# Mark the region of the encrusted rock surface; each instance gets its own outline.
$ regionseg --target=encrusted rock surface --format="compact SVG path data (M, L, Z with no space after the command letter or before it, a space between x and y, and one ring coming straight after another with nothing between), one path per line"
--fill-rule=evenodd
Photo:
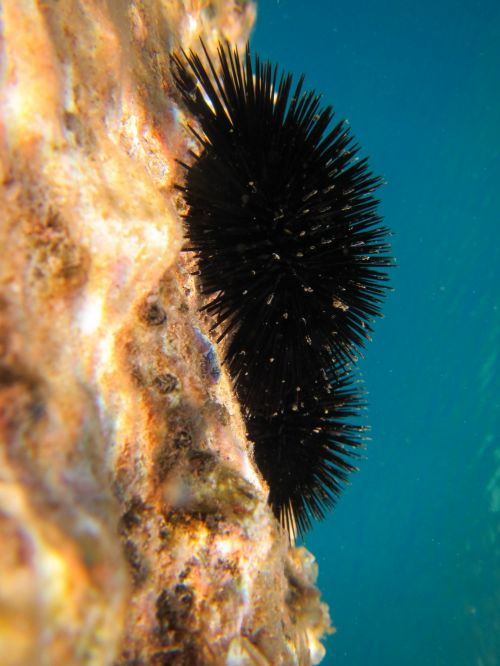
M0 617L0 663L4 666L47 665L280 664L317 663L323 654L319 639L328 626L328 613L315 587L314 558L304 549L289 548L266 504L266 489L255 468L239 410L208 334L209 323L197 314L200 304L186 255L181 254L182 232L173 182L181 177L174 160L185 155L189 141L170 93L169 51L176 46L196 46L201 35L211 49L222 35L242 47L255 19L255 5L244 0L106 0L4 0L1 7L0 172Z

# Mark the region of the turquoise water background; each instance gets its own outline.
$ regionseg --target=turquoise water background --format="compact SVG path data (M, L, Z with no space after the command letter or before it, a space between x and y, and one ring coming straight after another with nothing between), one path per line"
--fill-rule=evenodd
M328 654L323 663L338 666L498 666L500 662L500 449L499 439L500 357L500 5L499 1L356 1L261 0L252 45L263 56L298 74L305 72L307 85L323 92L325 103L332 103L339 117L347 117L375 172L385 176L382 211L394 233L393 246L399 268L392 270L393 291L360 367L369 393L368 421L373 428L365 459L333 512L306 537L306 546L316 555L320 568L319 583L338 632L327 640Z

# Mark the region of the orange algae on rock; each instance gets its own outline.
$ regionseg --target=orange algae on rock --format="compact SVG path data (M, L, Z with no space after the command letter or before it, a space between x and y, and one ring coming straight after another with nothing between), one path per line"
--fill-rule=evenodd
M210 48L221 36L243 46L256 16L254 4L244 0L111 2L4 0L1 30L0 151L0 610L0 660L3 666L34 664L317 664L323 655L319 639L328 627L328 612L314 586L315 568L307 550L290 548L266 505L266 490L254 465L242 422L226 376L213 371L207 321L198 313L200 301L181 250L182 233L172 185L178 175L175 160L186 153L188 140L170 96L169 52L175 44L189 48L202 36Z

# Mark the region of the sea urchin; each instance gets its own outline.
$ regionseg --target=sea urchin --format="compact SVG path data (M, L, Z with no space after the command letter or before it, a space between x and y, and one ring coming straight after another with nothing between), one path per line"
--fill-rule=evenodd
M270 488L270 503L283 524L293 533L307 530L311 516L321 517L328 506L332 505L351 466L347 458L360 443L363 428L345 423L360 410L359 393L350 387L350 369L369 334L387 288L386 269L390 264L388 233L376 211L378 201L372 195L382 180L370 172L366 158L360 159L346 122L331 123L334 110L320 105L320 96L303 90L303 76L294 86L292 76L251 54L248 46L243 61L228 44L219 44L217 65L202 43L204 60L192 51L172 55L174 80L184 105L197 123L189 127L200 148L185 167L185 182L178 186L186 202L185 233L197 263L200 289L207 301L203 308L212 316L218 343L225 338L224 361L229 370L254 444L256 461Z

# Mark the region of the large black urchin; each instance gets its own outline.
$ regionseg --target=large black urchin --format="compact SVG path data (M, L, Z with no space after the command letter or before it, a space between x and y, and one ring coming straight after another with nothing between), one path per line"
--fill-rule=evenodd
M186 201L185 230L189 248L197 260L201 293L207 298L204 308L213 318L218 343L225 338L225 358L245 417L250 438L254 441L256 461L270 488L270 502L276 515L292 534L309 528L311 516L320 518L334 502L352 465L347 461L362 440L362 427L346 423L359 412L361 400L349 374L358 350L370 336L373 319L378 315L387 285L386 267L390 265L388 231L381 223L373 193L382 181L370 172L366 159L357 158L358 149L344 120L332 126L333 108L322 108L315 92L303 92L303 76L294 87L291 74L280 74L277 67L252 57L248 47L243 64L228 44L219 46L217 68L202 44L207 67L196 53L172 55L174 79L185 106L198 124L190 129L200 145L190 164L185 164L185 182L180 188Z

